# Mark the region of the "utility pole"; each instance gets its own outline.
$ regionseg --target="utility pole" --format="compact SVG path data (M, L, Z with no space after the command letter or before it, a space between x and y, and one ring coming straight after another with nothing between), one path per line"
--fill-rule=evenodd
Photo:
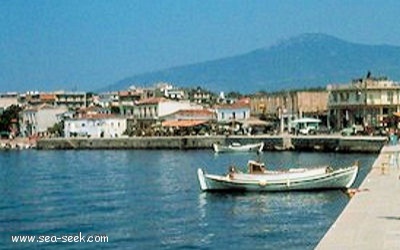
M366 113L367 99L367 81L368 77L367 79L363 79L364 96L363 114L363 126L365 130L366 125L366 121L367 121L366 117Z

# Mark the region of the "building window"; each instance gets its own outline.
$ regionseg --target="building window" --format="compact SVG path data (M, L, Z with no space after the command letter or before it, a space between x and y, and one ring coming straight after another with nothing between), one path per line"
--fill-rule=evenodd
M357 91L356 94L355 98L356 96L356 102L360 102L360 98L362 93L360 92L362 91Z
M389 91L387 95L387 100L389 103L393 103L393 92L391 91Z
M370 101L371 99L370 104L374 104L375 103L374 99L374 95L373 94L369 94L368 100L369 99ZM366 101L367 103L367 100Z

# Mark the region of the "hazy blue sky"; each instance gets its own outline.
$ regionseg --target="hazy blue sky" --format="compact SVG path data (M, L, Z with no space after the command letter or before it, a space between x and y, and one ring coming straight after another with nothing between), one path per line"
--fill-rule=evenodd
M303 33L316 32L332 35L349 41L370 44L383 44L400 45L400 1L345 1L303 0L289 1L201 0L197 1L187 0L125 0L52 0L48 1L30 0L0 0L0 92L35 90L91 90L106 86L126 77L141 73L192 63L205 61L245 53L261 47L267 47L277 42Z

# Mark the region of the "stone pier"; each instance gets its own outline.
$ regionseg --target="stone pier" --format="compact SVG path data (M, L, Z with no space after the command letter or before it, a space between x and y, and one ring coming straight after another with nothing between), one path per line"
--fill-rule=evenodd
M315 151L338 152L372 152L376 153L380 151L382 147L386 142L386 138L382 137L346 137L335 135L321 135L305 136L283 135L272 135L249 136L185 136L163 137L137 137L115 138L57 138L41 139L37 141L37 148L45 150L52 149L171 149L175 150L212 149L212 143L227 144L235 142L243 144L264 142L264 150L269 151L278 150Z
M353 190L353 196L341 214L322 239L316 248L320 250L330 249L334 250L339 249L379 250L400 249L400 181L399 177L400 173L400 161L399 156L400 150L400 146L385 146L374 163L371 171L357 190Z

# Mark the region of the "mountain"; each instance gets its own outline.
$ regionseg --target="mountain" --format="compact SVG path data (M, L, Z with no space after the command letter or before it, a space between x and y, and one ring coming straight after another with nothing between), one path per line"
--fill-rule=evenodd
M238 91L242 93L253 93L261 90L268 91L277 91L287 89L292 89L316 87L323 87L331 83L346 83L355 78L364 77L369 70L376 76L386 76L392 79L400 79L400 47L385 45L368 45L348 42L328 35L316 33L308 33L279 42L272 46L255 50L245 54L217 60L166 69L154 72L137 75L126 78L102 90L114 90L127 89L130 85L143 86L150 86L157 82L169 82L181 87L190 87L201 86L213 91Z

